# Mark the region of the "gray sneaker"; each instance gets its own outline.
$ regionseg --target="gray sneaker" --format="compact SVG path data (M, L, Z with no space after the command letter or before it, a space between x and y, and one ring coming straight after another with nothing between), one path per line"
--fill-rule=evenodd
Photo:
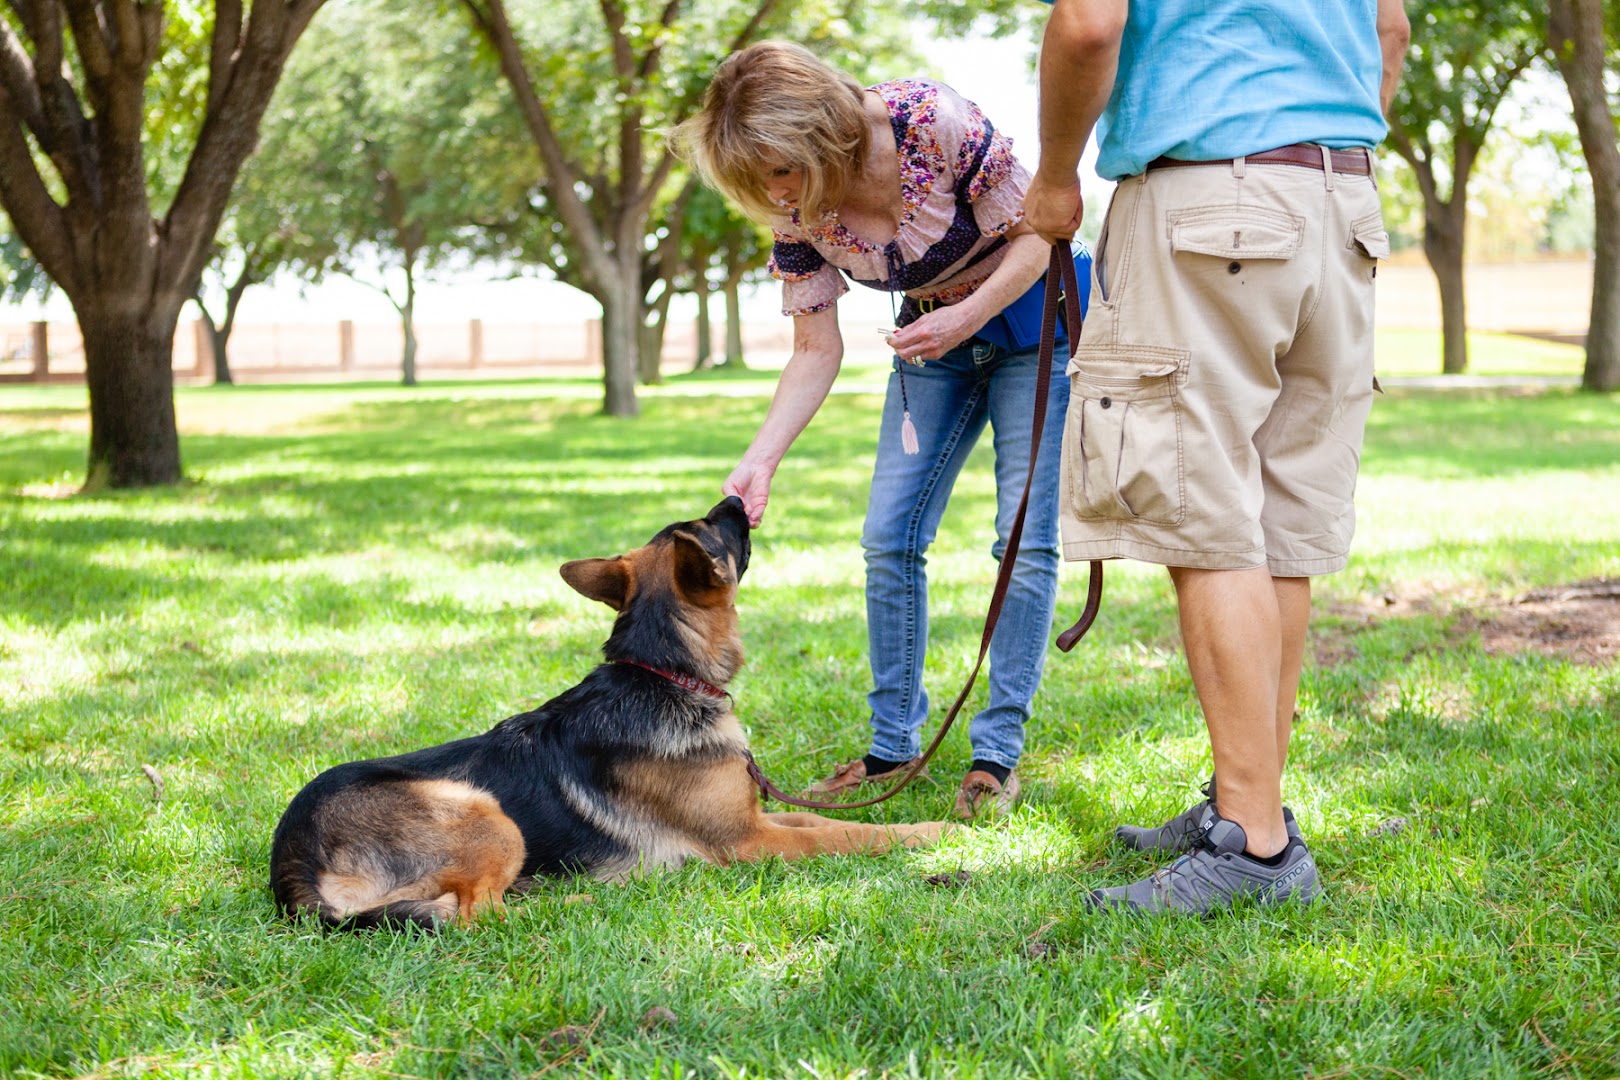
M1272 904L1290 901L1308 903L1321 892L1315 864L1301 837L1291 835L1279 866L1272 867L1244 854L1246 835L1240 825L1220 817L1211 806L1206 809L1192 835L1189 852L1148 878L1129 885L1092 891L1087 898L1093 908L1144 913L1176 912L1202 915L1233 904L1240 897L1252 895L1259 904Z
M1191 847L1191 836L1197 832L1204 811L1215 804L1216 781L1213 775L1202 789L1206 798L1157 828L1128 825L1119 826L1114 834L1124 845L1136 851L1185 852ZM1292 839L1303 839L1292 810L1284 806L1283 813L1287 835Z

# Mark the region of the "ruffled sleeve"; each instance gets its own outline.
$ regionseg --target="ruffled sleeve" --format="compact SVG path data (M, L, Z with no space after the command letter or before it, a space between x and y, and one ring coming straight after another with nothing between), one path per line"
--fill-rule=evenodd
M830 308L849 288L841 273L827 261L808 239L778 229L773 231L774 241L773 252L768 265L769 273L783 282L783 314L789 316L810 314Z
M1011 140L993 127L977 105L944 86L940 88L934 132L952 175L951 184L959 200L965 199L971 206L982 236L999 236L1023 219L1023 199L1031 176L1014 154Z

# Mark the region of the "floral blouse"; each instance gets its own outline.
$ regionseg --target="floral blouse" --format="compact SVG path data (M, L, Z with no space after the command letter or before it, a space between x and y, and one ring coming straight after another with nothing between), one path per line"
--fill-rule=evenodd
M900 319L902 324L917 318L916 299L955 303L979 288L1006 256L1005 233L1023 219L1022 202L1031 176L1013 155L1011 140L995 130L976 105L941 83L923 79L900 79L872 86L888 108L900 162L902 214L896 237L886 245L874 245L854 236L832 213L818 223L804 224L796 207L775 228L770 273L783 282L783 314L791 316L823 311L849 290L840 270L858 283L881 290L899 289L908 299Z

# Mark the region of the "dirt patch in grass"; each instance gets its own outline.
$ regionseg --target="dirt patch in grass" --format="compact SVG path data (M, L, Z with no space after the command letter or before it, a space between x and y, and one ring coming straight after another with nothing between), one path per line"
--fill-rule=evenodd
M1379 598L1331 604L1327 611L1347 624L1313 632L1313 650L1317 666L1330 667L1343 663L1355 656L1354 636L1383 620L1429 614L1455 614L1453 633L1458 642L1478 633L1485 652L1492 655L1540 654L1587 665L1604 665L1620 657L1620 579L1600 579L1532 591L1516 598L1473 601L1449 593L1391 593Z
M1563 657L1575 662L1596 665L1610 662L1620 655L1620 580L1610 579L1529 593L1508 604L1469 613L1460 623L1477 617L1486 652L1496 654L1536 653Z

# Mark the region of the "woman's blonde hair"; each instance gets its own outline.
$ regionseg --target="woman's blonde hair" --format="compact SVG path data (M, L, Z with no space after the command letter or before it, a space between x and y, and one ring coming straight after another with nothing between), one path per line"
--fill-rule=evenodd
M813 224L838 207L850 185L861 172L870 141L863 87L856 79L825 64L800 45L780 41L760 42L724 59L707 89L699 112L674 129L675 146L710 185L739 205L749 217L764 223L781 220L786 211L768 197L763 175L773 168L801 171L802 181L797 205L803 221Z

